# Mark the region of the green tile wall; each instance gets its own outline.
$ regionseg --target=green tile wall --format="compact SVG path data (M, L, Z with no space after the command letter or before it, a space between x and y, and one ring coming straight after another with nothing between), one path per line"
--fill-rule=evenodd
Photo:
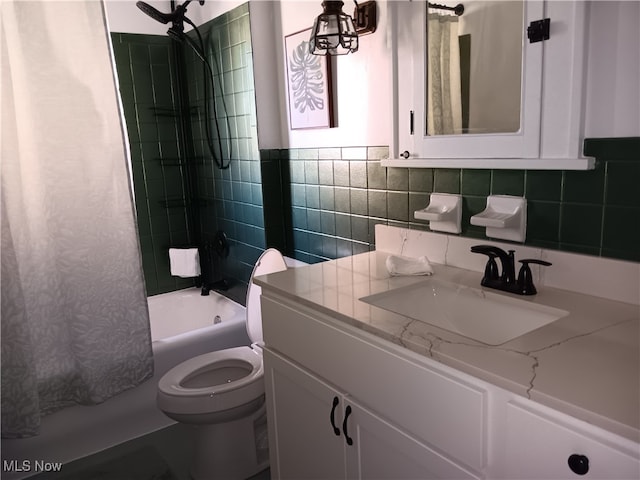
M147 294L152 295L193 285L193 280L171 277L169 268L168 247L174 245L189 245L193 241L189 226L188 203L184 186L185 179L184 156L181 146L179 115L175 114L179 107L173 70L174 56L169 38L151 35L112 33L111 35L129 139L138 226Z
M244 305L248 281L255 262L266 246L266 238L263 209L262 178L257 140L255 95L250 28L249 4L245 4L199 27L215 78L216 109L225 160L229 155L228 145L231 144L231 163L228 169L217 169L206 143L204 111L205 88L202 61L189 49L185 49L187 81L190 103L196 113L192 118L191 127L197 167L197 186L200 209L200 228L204 239L211 239L219 229L224 231L230 243L230 255L222 264L222 276L232 283L232 288L225 294ZM213 139L216 149L218 136L214 127ZM196 42L197 37L190 33Z
M257 144L256 114L248 4L245 4L199 27L215 79L216 110L224 151L225 164L230 155L227 146L231 142L231 168L221 170L216 167L205 140L203 63L186 44L177 44L166 36L112 33L112 38L132 154L134 186L147 293L151 295L194 285L193 280L171 277L167 252L170 246L196 245L213 237L219 229L225 231L230 245L230 254L221 264L220 276L232 284L226 295L244 304L247 285L255 261L266 246L260 160ZM177 88L186 85L183 100ZM214 129L213 141L217 146L217 134ZM190 32L191 37L197 42L196 33Z
M584 155L597 157L596 168L591 171L546 171L382 168L377 160L388 157L388 148L382 147L262 150L263 170L268 171L270 180L265 182L267 236L277 246L296 258L312 263L374 249L374 225L379 223L428 230L428 223L413 220L413 211L427 206L430 192L459 193L463 196L462 236L485 239L484 229L470 225L469 218L484 209L488 194L524 195L528 202L527 245L640 262L640 193L640 138L613 138L609 139L586 139ZM270 238L271 227L276 231Z

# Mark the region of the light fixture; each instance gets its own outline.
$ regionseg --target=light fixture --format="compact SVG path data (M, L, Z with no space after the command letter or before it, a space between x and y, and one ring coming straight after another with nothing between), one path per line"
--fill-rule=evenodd
M359 34L372 33L376 28L376 1L369 1L359 5L355 1L356 7L354 11L355 23L353 18L342 11L343 1L324 0L322 6L324 11L316 18L312 30L309 44L310 52L316 55L339 55L357 52L359 44Z

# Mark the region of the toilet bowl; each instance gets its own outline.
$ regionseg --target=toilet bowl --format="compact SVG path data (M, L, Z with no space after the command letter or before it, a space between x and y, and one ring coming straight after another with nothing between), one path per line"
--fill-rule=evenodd
M247 293L247 331L253 345L221 350L194 357L169 370L158 383L157 406L168 416L176 421L194 426L195 433L194 456L189 473L195 480L217 478L247 478L268 467L268 456L266 428L264 373L262 358L262 323L260 305L260 287L251 283L255 276L286 270L286 265L281 253L274 249L268 249L259 258L252 272Z

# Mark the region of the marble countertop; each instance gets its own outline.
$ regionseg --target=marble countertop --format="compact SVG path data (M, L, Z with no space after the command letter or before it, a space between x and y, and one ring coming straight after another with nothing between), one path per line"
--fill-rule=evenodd
M569 315L529 333L498 346L490 346L417 320L390 312L361 301L362 297L425 281L423 276L390 277L385 266L386 252L370 252L255 278L256 284L332 317L500 387L635 441L640 441L640 308L635 305L552 288L541 288L536 296L528 297L514 296L520 299L569 311ZM480 273L434 263L434 278L480 288Z

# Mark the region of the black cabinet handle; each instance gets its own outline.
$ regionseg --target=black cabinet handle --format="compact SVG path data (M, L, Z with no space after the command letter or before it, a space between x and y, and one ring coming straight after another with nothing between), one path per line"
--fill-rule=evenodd
M410 152L405 150L405 151L400 154L400 156L406 159L408 159L410 156L411 155Z
M332 407L330 415L330 419L331 425L336 436L340 436L340 430L335 424L335 410L339 403L339 400L337 396L334 396Z
M571 471L578 475L585 475L589 470L589 460L586 456L578 454L571 454L568 459L568 464Z
M353 443L353 439L348 435L347 428L347 424L348 418L352 412L350 405L349 404L346 408L342 427L346 441L347 445L352 445Z

